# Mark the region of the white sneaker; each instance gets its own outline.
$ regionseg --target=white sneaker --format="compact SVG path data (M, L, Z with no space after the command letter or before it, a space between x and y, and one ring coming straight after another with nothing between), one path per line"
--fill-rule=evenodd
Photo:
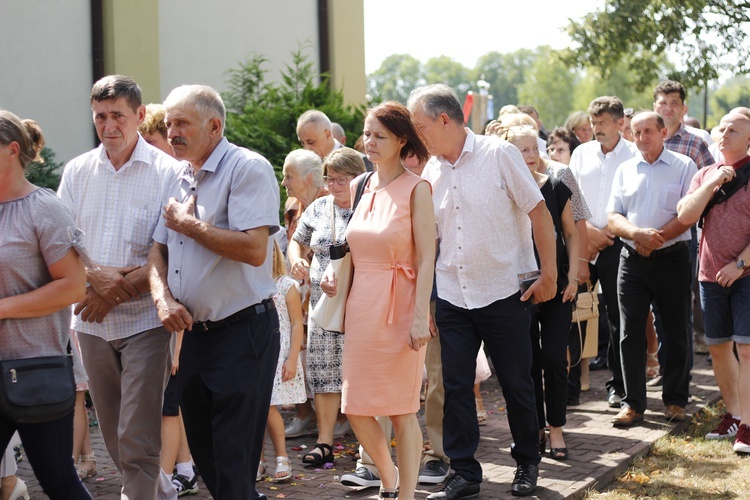
M345 422L336 422L333 431L333 437L342 437L348 433L352 431L351 426L348 420L343 421Z
M313 431L316 427L316 421L312 413L303 419L301 419L294 417L292 421L285 429L285 437L289 438L298 437L303 435L307 433L307 428L314 424Z

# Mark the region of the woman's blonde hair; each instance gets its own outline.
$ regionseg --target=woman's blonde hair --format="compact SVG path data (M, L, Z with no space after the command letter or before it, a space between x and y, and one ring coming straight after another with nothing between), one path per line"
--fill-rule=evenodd
M284 256L276 239L277 238L273 238L273 267L272 271L274 279L288 274L287 272L285 260Z

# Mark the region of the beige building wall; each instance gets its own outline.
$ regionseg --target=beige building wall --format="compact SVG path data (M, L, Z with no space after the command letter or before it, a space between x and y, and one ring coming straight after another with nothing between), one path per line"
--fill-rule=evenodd
M329 0L329 27L330 71L334 87L343 89L345 102L355 104L366 104L366 84L364 34L364 8L363 1L341 0Z
M301 48L316 70L320 67L319 50L318 2L313 0L143 0L102 0L105 73L132 76L142 86L144 102L161 102L172 89L182 84L201 83L210 85L221 91L227 90L227 73L256 52L266 58L267 81L278 81L280 72L292 61L291 53ZM66 162L94 146L95 135L91 119L89 95L93 79L90 0L0 0L0 65L3 69L0 79L0 107L11 110L23 118L33 118L39 122L58 161ZM333 86L343 89L347 103L364 103L366 89L364 59L364 21L363 0L328 0L329 58Z
M141 88L144 103L161 102L159 47L159 4L152 0L103 0L103 10L104 53L105 74L121 74L133 78Z
M313 0L275 0L271 1L225 0L210 2L203 0L159 0L159 57L161 72L161 98L165 97L174 88L183 84L207 84L221 91L227 90L227 70L236 68L254 53L264 56L269 61L264 67L268 72L266 76L269 81L278 80L280 71L291 62L291 52L297 50L299 46L306 47L304 52L317 69L319 63L318 41L317 2Z
M0 107L9 110L21 117L34 119L41 125L47 144L56 154L56 161L67 161L91 148L94 143L94 132L89 102L92 75L89 0L27 0L19 1L1 0L0 5L0 99Z

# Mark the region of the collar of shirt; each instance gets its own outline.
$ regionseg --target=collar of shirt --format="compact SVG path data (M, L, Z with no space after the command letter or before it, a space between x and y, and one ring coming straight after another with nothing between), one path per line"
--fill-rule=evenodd
M614 155L616 156L620 154L622 150L626 147L626 140L620 135L618 142L611 152L604 154L601 148L601 144L600 143L597 152L598 156L603 159L609 155Z
M643 155L639 149L636 153L636 157L638 158L638 165L654 166L660 163L668 164L670 163L666 157L669 153L669 150L664 146L661 153L653 163L649 163L643 156Z
M223 137L222 139L216 146L204 164L201 166L200 171L207 172L215 172L225 154L229 149L229 143L227 138Z
M750 155L746 155L746 156L737 162L731 165L735 170L739 169L740 168L746 163L750 160Z
M122 172L132 165L133 163L138 162L149 164L152 162L155 155L151 148L152 148L139 133L135 148L129 159L117 172ZM114 170L114 167L110 160L107 152L103 144L100 144L98 148L99 161L106 166Z
M689 133L686 129L683 123L680 123L675 133L665 139L668 140L675 138L680 138L684 136L685 134Z
M452 167L457 166L461 163L462 158L467 154L473 153L476 142L476 138L474 133L469 128L465 128L467 135L461 152L455 164L450 163L443 155L437 157L440 162L442 166L448 166Z

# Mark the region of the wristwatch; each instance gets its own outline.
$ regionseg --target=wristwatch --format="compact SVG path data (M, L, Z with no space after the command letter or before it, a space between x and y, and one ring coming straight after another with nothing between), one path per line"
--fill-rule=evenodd
M741 270L745 270L748 267L744 260L740 258L738 258L736 262L736 265L737 269Z

